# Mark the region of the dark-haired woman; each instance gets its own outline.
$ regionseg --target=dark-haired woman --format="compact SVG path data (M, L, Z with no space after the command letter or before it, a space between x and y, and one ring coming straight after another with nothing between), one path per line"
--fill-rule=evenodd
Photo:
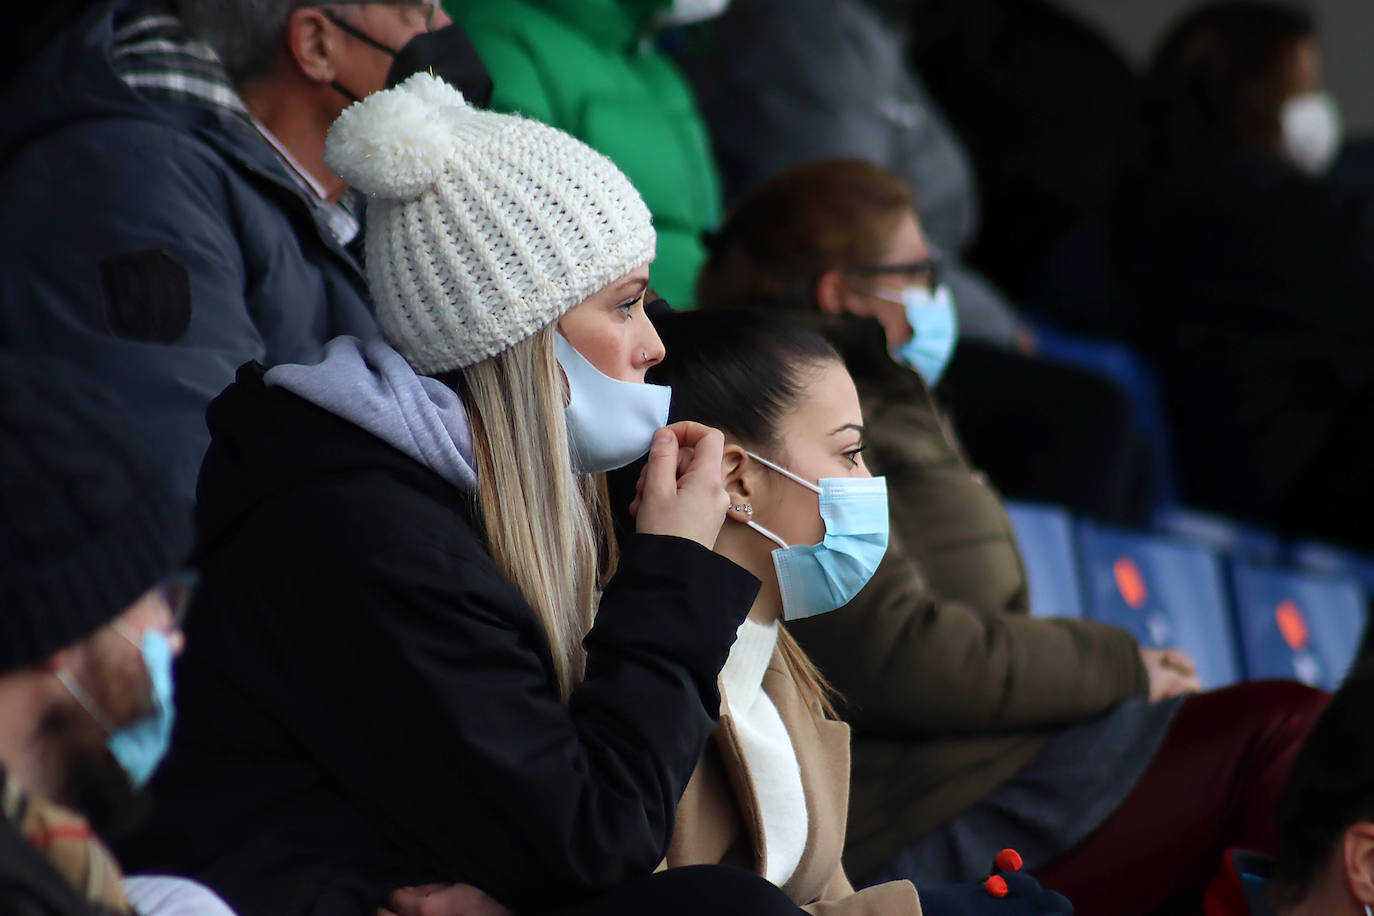
M1309 15L1271 2L1224 2L1207 5L1179 22L1162 42L1142 82L1113 229L1118 282L1138 340L1156 354L1174 416L1183 495L1189 501L1304 534L1374 546L1374 489L1366 485L1367 467L1374 454L1374 282L1374 191L1340 183L1326 173L1340 141L1340 117L1322 87L1321 57Z
M721 672L722 719L679 805L666 865L733 864L758 872L811 912L837 916L959 913L1068 913L1066 902L1022 875L1010 877L1012 896L999 903L977 886L922 889L920 904L909 880L893 880L855 892L841 863L849 796L849 727L835 718L824 680L786 628L797 621L824 615L846 603L868 582L886 552L889 524L885 481L872 478L864 463L865 428L856 387L838 353L819 335L770 314L698 312L661 317L656 324L673 356L651 369L652 381L674 388L670 419L709 423L726 434L723 467L731 509L713 549L758 576L763 585Z
M944 294L931 284L922 235L901 182L883 169L859 161L833 160L792 169L755 190L736 210L701 278L699 300L707 309L742 305L771 309L820 328L837 344L858 388L865 417L867 460L889 480L893 534L884 562L858 597L837 613L795 622L792 632L841 695L841 713L855 730L846 864L857 877L878 880L910 876L925 885L975 877L1002 845L1015 846L1042 881L1070 898L1081 915L1194 911L1223 851L1234 844L1273 848L1272 807L1297 749L1325 696L1296 682L1264 682L1180 698L1198 687L1189 661L1173 653L1144 651L1127 631L1090 621L1029 618L1024 570L1009 523L995 491L972 469L920 372L921 352L940 341L938 314ZM1168 833L1168 842L1141 842Z

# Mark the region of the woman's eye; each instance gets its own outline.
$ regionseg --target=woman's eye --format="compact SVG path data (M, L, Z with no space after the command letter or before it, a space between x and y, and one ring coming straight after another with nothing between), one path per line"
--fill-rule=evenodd
M857 467L859 457L864 450L864 446L861 446L845 452L844 456L852 465Z

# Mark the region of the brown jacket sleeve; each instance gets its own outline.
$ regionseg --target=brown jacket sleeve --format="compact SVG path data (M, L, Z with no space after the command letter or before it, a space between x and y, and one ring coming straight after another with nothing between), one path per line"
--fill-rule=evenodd
M841 695L842 716L860 733L870 736L911 737L984 734L1071 723L1097 714L1126 698L1147 693L1148 680L1135 639L1123 629L1088 621L1034 618L1014 613L979 613L962 604L941 600L931 591L921 570L905 553L894 530L888 552L872 580L849 605L828 614L787 623L788 628Z

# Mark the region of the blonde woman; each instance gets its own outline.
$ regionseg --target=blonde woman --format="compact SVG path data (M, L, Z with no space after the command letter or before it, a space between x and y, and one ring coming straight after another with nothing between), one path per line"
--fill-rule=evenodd
M201 593L187 636L203 645L179 666L181 716L170 757L155 781L153 822L130 851L140 865L201 876L244 915L374 913L399 886L458 881L518 912L672 912L704 894L756 913L787 902L760 881L706 871L673 880L667 903L635 884L663 858L677 802L718 717L717 674L759 587L755 577L710 551L725 514L721 433L687 422L665 428L668 390L642 381L664 350L642 309L656 237L641 198L609 161L563 133L519 117L476 111L437 78L421 75L351 107L330 131L326 161L368 199L367 274L385 341L334 340L316 366L245 367L208 413L213 440L199 483ZM617 561L607 536L605 496L595 474L648 453L636 532Z

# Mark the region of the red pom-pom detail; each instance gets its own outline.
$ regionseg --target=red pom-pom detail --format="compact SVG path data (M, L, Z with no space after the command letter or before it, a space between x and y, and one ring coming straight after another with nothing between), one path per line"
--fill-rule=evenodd
M1023 866L1023 861L1021 856L1016 850L1008 848L1003 850L997 855L994 863L996 868L1000 870L1013 872L1020 871Z
M1006 898L1009 894L1009 889L1007 883L1002 877L994 875L988 878L984 884L985 888L990 895L996 898Z

